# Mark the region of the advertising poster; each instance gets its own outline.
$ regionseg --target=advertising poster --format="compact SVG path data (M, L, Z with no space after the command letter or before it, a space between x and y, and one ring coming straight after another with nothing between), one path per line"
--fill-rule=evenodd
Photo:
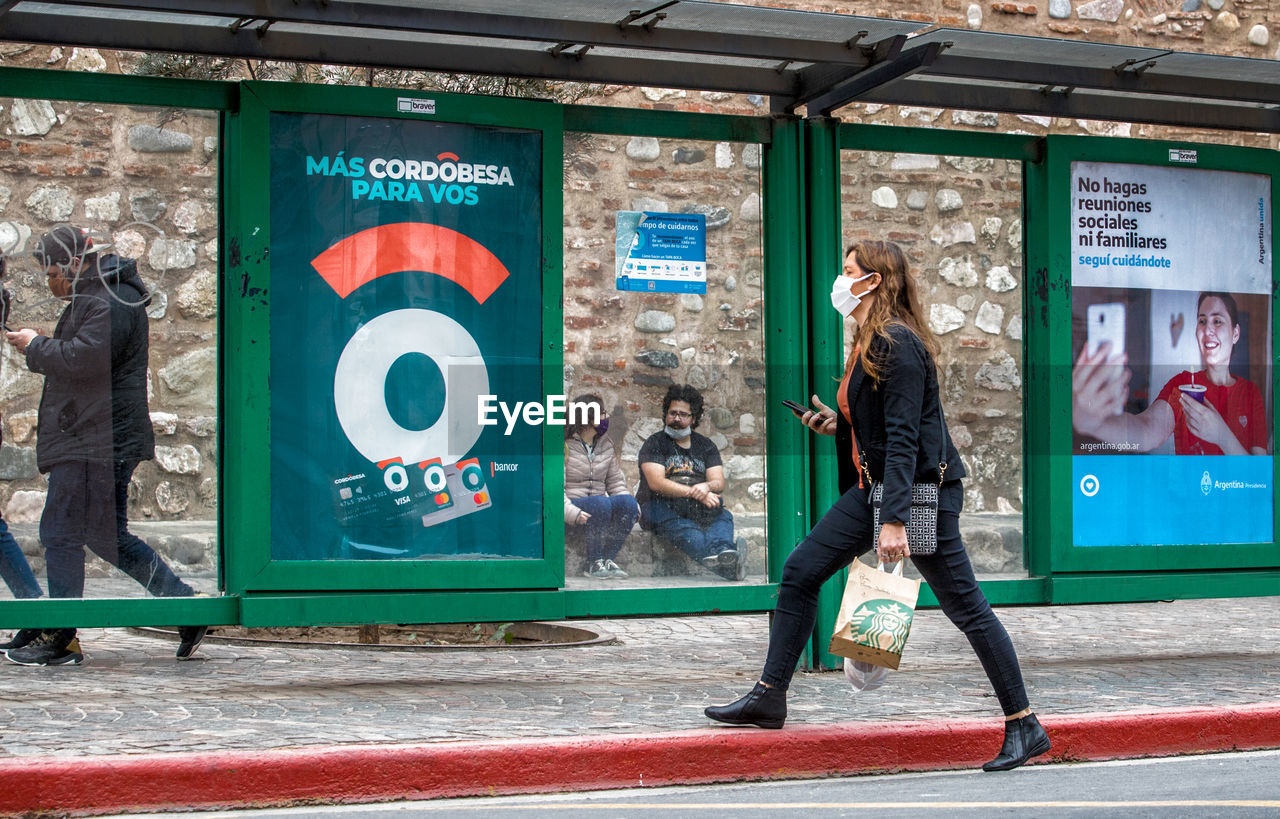
M1265 175L1187 168L1076 161L1071 176L1073 395L1073 543L1078 546L1259 543L1273 540L1272 247L1271 179Z
M704 214L680 214L621 211L616 214L616 288L622 291L706 294L706 223Z
M477 406L541 401L541 136L540 132L405 119L274 113L270 123L271 243L271 427L272 557L279 560L542 557L541 426L482 422Z

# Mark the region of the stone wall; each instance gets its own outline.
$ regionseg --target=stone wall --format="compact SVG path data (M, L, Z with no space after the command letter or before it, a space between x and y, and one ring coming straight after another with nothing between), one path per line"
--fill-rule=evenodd
M762 513L764 492L764 373L762 318L761 150L759 145L605 136L576 136L565 179L565 391L571 396L586 392L599 392L612 410L610 435L621 444L621 459L631 485L638 483L637 452L644 439L662 428L661 400L669 384L688 383L703 391L706 414L698 430L717 443L725 463L727 501L737 515ZM614 216L618 210L703 213L707 221L708 286L706 295L628 293L615 289Z
M1117 44L1130 44L1156 48L1262 58L1280 57L1272 31L1280 29L1280 11L1268 0L1036 0L986 0L881 0L875 3L851 3L838 0L733 0L744 4L910 20L939 26Z
M709 410L706 430L723 450L730 482L726 495L740 513L763 514L762 454L767 409L763 404L761 217L760 145L594 136L578 143L565 173L565 292L566 390L573 394L594 389L625 414L619 431L624 469L636 478L635 454L643 437L660 428L656 407L667 384L686 381L706 391ZM1018 162L980 158L845 151L842 157L841 216L845 239L883 238L898 242L908 252L929 306L930 323L944 345L939 367L953 435L971 473L966 504L969 511L1021 512L1022 179ZM622 293L614 289L613 213L620 209L707 213L708 217L708 294L704 297ZM763 105L763 100L654 89L615 92L633 104L735 107L744 114ZM995 115L971 115L961 124L996 128ZM810 385L828 401L833 400L833 389Z
M51 333L64 304L50 296L43 273L28 254L35 237L64 221L88 228L114 245L113 252L137 260L141 276L154 290L149 308L151 343L148 387L157 442L156 459L139 466L130 493L132 517L164 520L216 518L217 499L217 137L217 117L208 112L0 97L0 248L10 260L6 285L13 295L11 327L31 327ZM34 428L42 378L27 371L23 357L6 343L0 351L0 402L4 416L4 445L0 453L0 498L8 521L37 521L44 502L45 479L36 472ZM85 70L106 69L107 61L99 55L78 51L64 58ZM62 53L59 49L36 49L33 55L48 60Z
M968 468L966 509L972 511L1021 512L1022 487L1021 428L1022 313L1022 188L1020 163L1001 159L847 151L842 156L842 229L848 241L863 238L885 238L901 245L911 260L927 304L930 326L943 345L939 365L944 404L955 443Z

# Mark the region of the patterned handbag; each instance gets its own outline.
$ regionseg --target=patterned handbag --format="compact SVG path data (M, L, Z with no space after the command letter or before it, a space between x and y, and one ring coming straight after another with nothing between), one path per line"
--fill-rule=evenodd
M906 529L910 555L929 555L935 552L938 544L937 521L940 483L925 482L912 484L910 514ZM884 487L882 482L875 482L873 486L871 496L874 524L874 546L878 547L881 528L880 516ZM940 464L940 468L945 472L945 464Z

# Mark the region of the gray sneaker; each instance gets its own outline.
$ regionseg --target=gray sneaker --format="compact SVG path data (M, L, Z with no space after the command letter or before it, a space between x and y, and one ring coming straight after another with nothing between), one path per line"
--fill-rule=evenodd
M607 560L603 562L608 572L608 576L612 578L623 579L630 577L628 573L620 567L612 560Z
M0 643L0 652L5 652L14 649L25 647L40 637L42 631L38 629L21 629L12 636L10 640L4 643Z
M84 663L84 656L74 630L54 630L41 632L40 636L24 647L9 650L4 654L10 662L20 665L31 666L78 665Z
M718 554L709 556L702 559L702 564L724 579L732 581L740 581L746 578L746 567L745 540L739 539L738 545L742 550L728 548L721 550Z
M588 569L583 576L600 579L606 579L612 576L606 565L604 560L595 560Z

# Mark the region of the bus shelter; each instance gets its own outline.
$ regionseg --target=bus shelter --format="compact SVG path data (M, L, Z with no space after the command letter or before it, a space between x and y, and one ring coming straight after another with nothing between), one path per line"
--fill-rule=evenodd
M1014 411L973 402L950 420L972 432L974 457L990 473L1014 470L1016 535L998 535L1011 558L981 577L997 605L1271 594L1280 578L1275 496L1273 151L1196 142L1025 135L843 123L832 114L852 101L1276 132L1280 73L1274 62L941 29L910 22L680 0L637 10L622 2L536 3L226 2L97 2L0 4L2 40L542 78L760 95L759 114L706 114L391 89L257 81L209 82L4 68L4 93L37 125L1 147L16 159L5 169L32 220L9 225L4 252L17 263L47 221L97 221L122 254L136 250L169 306L151 306L154 420L166 451L131 510L208 534L207 596L160 598L89 592L84 599L0 600L0 624L58 626L456 622L769 611L785 557L834 498L836 453L792 422L780 400L830 392L845 358L845 329L826 301L845 238L871 218L849 196L862 185L909 206L875 221L887 236L917 246L916 263L946 272L941 288L979 288L971 260L947 250L981 225L985 286L1018 310L965 302L991 329L981 364L956 350L941 375L1014 395ZM631 584L583 580L581 547L561 520L565 403L576 392L606 393L629 474L667 383L695 382L707 397L706 429L724 453L737 528L748 556L746 578L724 582L638 530L627 540L637 559ZM1100 428L1072 384L1077 359L1102 337L1125 347L1133 377L1127 416L1174 406L1192 385L1204 293L1233 309L1231 371L1256 389L1224 419L1242 448L1172 435L1141 443ZM110 162L112 134L142 109L166 123L195 110L206 136L171 162ZM986 185L985 220L939 218L930 226L911 194L942 176ZM101 183L75 208L45 209L40 162L57 176L118 179L135 219L116 214ZM138 179L202 180L183 190L193 218L168 222L205 243L166 234ZM5 415L31 418L38 386L23 375ZM131 157L175 129L127 130ZM942 333L968 311L948 306L931 316ZM701 201L697 192L729 189L733 207ZM207 260L203 303L188 271ZM840 577L827 590L825 622L835 614ZM32 302L33 315L51 321L59 305ZM187 504L182 475L203 478ZM825 658L821 623L813 654Z

